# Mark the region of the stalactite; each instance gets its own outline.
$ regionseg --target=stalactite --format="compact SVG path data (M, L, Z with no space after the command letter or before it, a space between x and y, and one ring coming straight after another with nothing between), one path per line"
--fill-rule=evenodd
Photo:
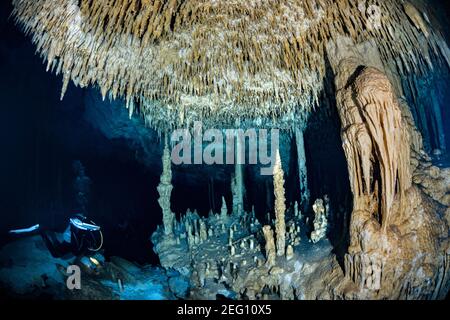
M101 0L13 0L13 15L15 20L32 39L41 55L47 60L47 68L63 76L62 96L70 81L79 86L97 85L104 97L123 98L131 116L136 102L145 116L147 124L162 131L179 127L199 118L217 125L232 124L236 115L255 124L264 118L273 124L297 125L317 104L318 96L322 89L325 72L325 48L328 41L336 39L337 35L345 32L355 41L373 40L380 50L383 61L396 61L401 72L418 71L422 72L434 66L429 59L432 54L440 55L448 61L448 48L442 36L429 27L419 11L408 3L395 0L378 1L376 5L382 14L379 22L356 0L322 0L311 6L304 1L281 2L278 6L269 1L254 2L218 0L213 2L192 0L186 1L165 0L141 3L135 0L116 0L113 5ZM249 19L246 23L229 23L243 18ZM239 42L239 53L235 50Z

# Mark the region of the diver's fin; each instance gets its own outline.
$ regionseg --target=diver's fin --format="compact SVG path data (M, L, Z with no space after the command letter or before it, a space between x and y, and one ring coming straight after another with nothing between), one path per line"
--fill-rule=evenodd
M35 225L28 228L20 229L11 230L10 229L9 234L26 234L34 232L40 229L40 225L38 224Z

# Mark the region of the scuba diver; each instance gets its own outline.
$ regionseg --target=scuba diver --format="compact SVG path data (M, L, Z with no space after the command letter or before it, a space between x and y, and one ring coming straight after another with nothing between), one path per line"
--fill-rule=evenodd
M40 234L48 249L52 256L56 258L60 258L68 255L72 255L76 257L85 256L90 256L101 250L103 243L103 236L101 228L81 214L78 214L69 219L69 225L63 233L59 233L42 228L39 224L23 229L9 230L9 236L18 237L25 235L29 235Z

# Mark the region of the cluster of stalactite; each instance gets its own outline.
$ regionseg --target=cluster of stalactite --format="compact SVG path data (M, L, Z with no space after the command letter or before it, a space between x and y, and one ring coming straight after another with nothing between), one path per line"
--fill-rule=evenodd
M313 108L322 89L325 70L325 44L342 33L359 42L373 38L380 51L383 61L394 61L400 72L424 72L433 65L430 56L449 52L440 34L429 27L427 20L410 3L393 0L379 1L334 0L282 1L241 1L121 0L111 1L89 0L14 0L14 17L27 34L32 34L32 39L41 55L47 60L48 68L63 76L63 96L70 80L79 86L98 85L104 97L109 93L111 98L124 97L131 115L137 103L151 126L165 129L188 124L194 119L207 119L218 124L234 123L236 117L254 120L256 125L265 119L278 119L282 122L300 117Z

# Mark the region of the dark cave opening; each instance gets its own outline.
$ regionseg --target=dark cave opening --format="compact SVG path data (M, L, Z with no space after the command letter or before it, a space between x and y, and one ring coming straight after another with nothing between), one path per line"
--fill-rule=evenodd
M107 257L118 256L134 262L157 264L158 260L152 249L150 238L152 232L160 222L161 209L156 201L157 197L156 187L159 177L137 162L128 160L115 156L105 158L92 156L83 161L86 166L88 175L92 181L92 189L90 197L88 216L103 227L105 242L105 253ZM126 154L127 150L117 152Z
M195 209L200 216L208 217L210 210L214 213L219 213L222 205L222 195L225 199L229 212L231 212L231 201L230 180L231 170L230 166L215 164L217 165L184 165L178 166L172 165L173 183L173 190L171 196L171 210L178 216L185 213L189 209L192 213Z
M310 193L309 214L311 226L314 216L312 205L317 198L323 199L326 194L329 198L330 210L328 225L328 237L333 247L339 263L343 266L343 259L349 244L349 231L350 217L353 205L353 197L351 191L346 158L342 146L341 133L341 125L336 105L333 77L330 69L328 67L326 85L320 101L320 108L316 108L310 115L304 135L305 145L308 185Z
M402 85L406 101L409 106L414 119L415 124L421 133L425 150L431 155L444 159L449 157L450 143L448 138L450 134L449 126L444 125L450 120L450 114L447 108L444 107L450 96L449 86L450 80L449 72L450 70L448 64L440 58L433 57L434 63L438 66L432 71L418 75L414 74L402 79Z

